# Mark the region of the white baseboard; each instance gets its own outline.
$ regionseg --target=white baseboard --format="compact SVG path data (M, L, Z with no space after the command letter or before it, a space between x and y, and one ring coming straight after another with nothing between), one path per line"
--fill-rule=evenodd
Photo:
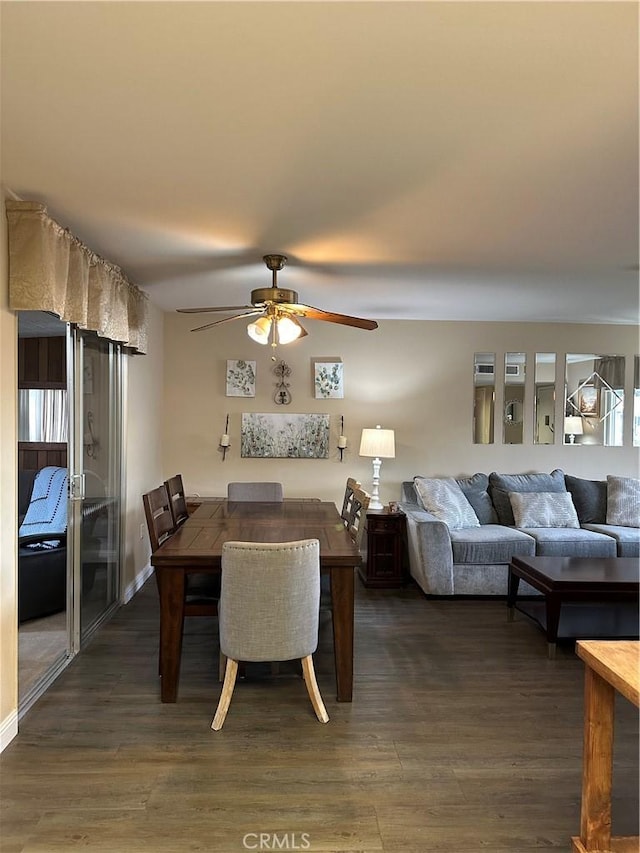
M153 573L154 569L149 563L125 589L123 595L123 603L127 604L141 588Z
M0 725L0 752L2 752L18 734L18 713L16 708Z

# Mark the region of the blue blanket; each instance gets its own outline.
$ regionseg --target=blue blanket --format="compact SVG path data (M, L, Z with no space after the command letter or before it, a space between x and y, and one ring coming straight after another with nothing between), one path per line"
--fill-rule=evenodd
M67 531L68 469L48 465L35 475L30 503L22 523L19 529L19 537L41 535L54 539Z

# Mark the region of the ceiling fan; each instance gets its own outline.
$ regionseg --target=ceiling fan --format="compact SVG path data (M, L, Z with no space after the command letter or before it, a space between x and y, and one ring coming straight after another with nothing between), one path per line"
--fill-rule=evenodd
M287 262L287 256L280 254L268 254L263 256L264 263L272 273L272 286L251 290L251 305L177 309L179 313L242 312L192 329L193 332L203 330L244 317L257 316L256 320L249 324L247 330L249 335L254 341L265 345L270 342L274 345L288 343L308 334L297 318L302 317L356 327L368 330L375 330L378 324L374 321L337 313L324 311L298 302L298 295L295 291L278 287L277 274Z

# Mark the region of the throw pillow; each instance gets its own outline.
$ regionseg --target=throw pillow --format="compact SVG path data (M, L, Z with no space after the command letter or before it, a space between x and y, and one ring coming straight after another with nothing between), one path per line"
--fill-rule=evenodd
M549 474L543 473L517 474L499 474L493 471L489 476L490 494L497 513L499 523L504 525L513 526L515 522L508 492L566 492L564 473L561 469L556 469Z
M606 524L628 527L640 527L640 479L608 475L607 480L607 505Z
M516 527L521 528L579 528L580 526L576 512L570 493L566 492L509 492L509 498L512 506Z
M457 482L452 478L426 478L416 477L414 481L416 490L425 509L452 529L479 527L480 523L474 511Z
M488 492L489 479L487 475L483 473L477 473L472 476L465 478L456 478L456 480L473 509L481 525L486 524L496 524L498 520L496 512Z
M607 502L607 480L591 480L565 475L565 482L567 490L571 493L580 524L606 524Z

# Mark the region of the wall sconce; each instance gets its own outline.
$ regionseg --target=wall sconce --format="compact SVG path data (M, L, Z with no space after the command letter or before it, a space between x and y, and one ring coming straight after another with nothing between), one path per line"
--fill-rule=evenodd
M347 446L347 439L344 433L344 418L345 417L341 416L340 434L338 438L337 447L340 454L340 461L343 462L343 453Z
M394 431L389 429L382 429L378 424L375 429L363 429L362 434L359 455L373 457L373 486L369 508L382 510L383 506L379 498L379 473L383 458L395 458L395 440Z
M230 437L228 433L229 416L227 413L225 426L225 430L219 441L219 445L222 450L222 461L226 460L225 459L227 450L230 446Z
M96 459L100 445L93 429L94 421L94 416L92 412L88 410L87 415L87 431L84 436L83 443L84 449L86 454L89 458Z

